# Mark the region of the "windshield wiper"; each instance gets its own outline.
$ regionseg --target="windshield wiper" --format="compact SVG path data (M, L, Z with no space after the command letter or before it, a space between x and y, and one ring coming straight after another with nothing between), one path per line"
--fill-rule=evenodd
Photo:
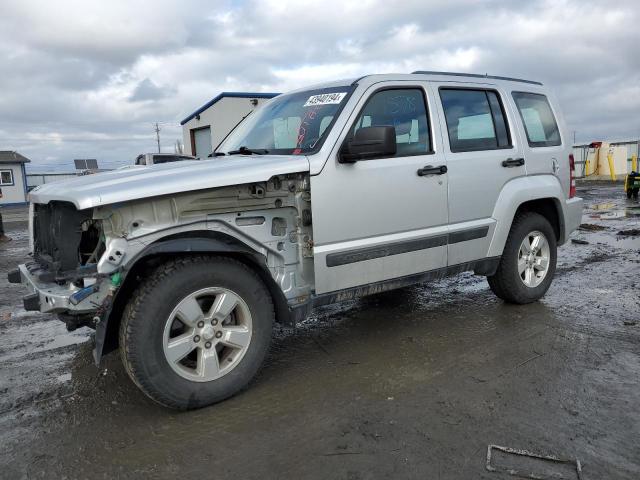
M223 152L213 152L209 154L208 157L213 157L223 156L227 155Z
M254 154L259 155L268 154L269 151L265 149L251 149L245 146L241 146L238 150L233 150L226 153L229 155L237 155L235 154L249 155Z

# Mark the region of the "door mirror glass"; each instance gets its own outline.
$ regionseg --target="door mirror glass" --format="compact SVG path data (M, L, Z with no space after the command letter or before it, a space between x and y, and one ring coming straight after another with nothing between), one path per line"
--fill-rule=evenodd
M369 126L358 129L352 139L346 142L343 147L340 156L340 163L349 163L361 160L395 155L397 148L395 127L391 126Z

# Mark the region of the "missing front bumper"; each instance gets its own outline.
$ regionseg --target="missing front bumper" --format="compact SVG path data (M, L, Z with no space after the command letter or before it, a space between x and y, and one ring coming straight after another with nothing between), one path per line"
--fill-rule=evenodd
M55 282L43 282L40 276L41 268L36 262L20 265L18 269L9 273L9 282L14 283L26 283L34 292L23 297L24 308L28 311L39 311L43 313L62 313L83 314L95 311L103 302L109 291L108 285L96 284L86 288L79 288L71 283L60 285ZM18 273L20 277L19 282L17 277Z

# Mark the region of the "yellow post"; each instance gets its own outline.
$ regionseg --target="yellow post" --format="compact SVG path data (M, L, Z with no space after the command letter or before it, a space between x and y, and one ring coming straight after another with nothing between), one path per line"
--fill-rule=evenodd
M638 159L636 154L632 155L632 171L637 172L638 172L638 166L637 161Z
M613 157L612 153L608 153L607 156L609 167L611 179L615 182L616 178L614 166Z

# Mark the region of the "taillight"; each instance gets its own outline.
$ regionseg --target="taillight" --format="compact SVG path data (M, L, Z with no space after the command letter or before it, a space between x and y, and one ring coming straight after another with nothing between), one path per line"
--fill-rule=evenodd
M569 154L569 165L570 179L570 183L569 198L572 198L576 196L575 170L575 163L573 154Z

